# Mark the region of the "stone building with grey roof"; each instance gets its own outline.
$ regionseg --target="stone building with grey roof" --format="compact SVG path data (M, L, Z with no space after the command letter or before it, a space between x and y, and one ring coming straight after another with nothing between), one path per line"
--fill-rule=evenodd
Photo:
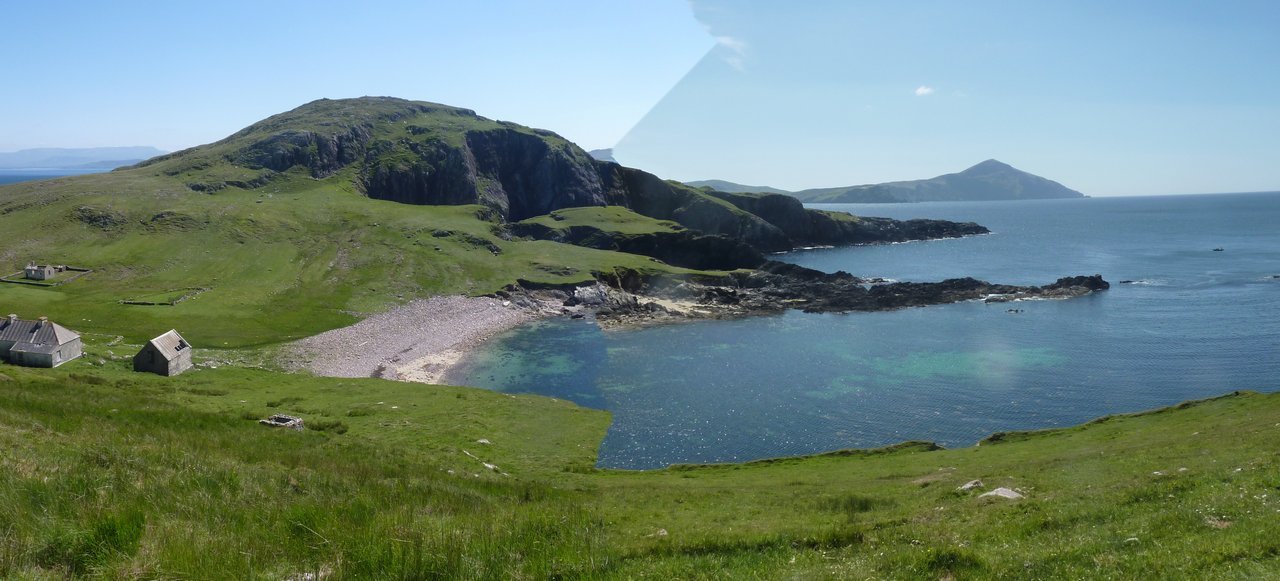
M0 320L0 360L22 366L51 368L81 356L83 347L80 335L43 317L33 321L20 319L15 314L11 314Z
M151 372L166 376L174 376L193 368L192 349L189 343L175 330L171 330L152 339L137 353L133 359L134 370L138 372Z

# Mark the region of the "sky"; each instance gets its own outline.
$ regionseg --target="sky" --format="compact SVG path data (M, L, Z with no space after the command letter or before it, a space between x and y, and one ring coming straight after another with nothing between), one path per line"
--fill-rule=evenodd
M994 158L1094 196L1280 190L1280 1L1045 2L920 0L912 2L817 0L794 4L763 0L681 0L402 2L86 2L51 1L4 3L0 56L0 152L35 147L150 145L171 151L213 141L268 116L319 98L387 95L472 108L481 115L554 130L588 149L614 147L618 160L671 180L716 179L794 189L933 177Z

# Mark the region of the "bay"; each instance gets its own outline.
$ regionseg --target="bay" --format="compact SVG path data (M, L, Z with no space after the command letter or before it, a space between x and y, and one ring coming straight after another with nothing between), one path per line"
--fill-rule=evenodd
M898 218L928 217L979 222L993 230L991 235L951 240L799 251L773 257L823 270L918 281L967 276L1011 284L1044 284L1066 275L1099 273L1114 284L1110 290L1073 300L988 304L973 302L880 313L810 314L794 311L776 316L605 331L580 320L548 320L522 327L492 341L451 372L449 382L513 392L540 393L611 411L614 420L600 450L600 466L642 469L677 463L723 462L886 445L906 440L931 440L949 447L970 445L993 432L1072 425L1106 414L1137 411L1241 389L1275 391L1280 368L1280 242L1280 193L1005 202L814 206Z

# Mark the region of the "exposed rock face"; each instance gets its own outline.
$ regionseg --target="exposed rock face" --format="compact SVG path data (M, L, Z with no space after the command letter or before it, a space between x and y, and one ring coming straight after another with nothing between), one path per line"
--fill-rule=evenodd
M286 131L273 135L238 152L231 160L238 165L284 171L295 166L304 166L309 168L313 177L323 178L360 159L370 138L369 128L356 126L343 133L325 134L308 131Z
M626 207L640 214L655 218L674 221L684 226L707 234L720 235L743 241L764 252L787 251L793 247L786 233L761 217L738 208L730 204L678 183L667 182L645 172L599 161L598 166L602 172L604 184L612 191L624 192Z
M546 138L555 134L531 135L508 129L472 131L466 134L465 146L474 161L474 171L483 183L480 198L507 207L505 215L510 221L546 214L553 210L570 207L618 204L625 200L622 192L606 192L595 166L595 161L579 149L565 142L557 146Z
M856 217L834 212L806 209L797 198L781 194L735 194L704 189L705 194L724 200L745 211L761 217L780 230L788 237L791 247L803 246L861 244L949 238L989 233L987 228L971 222L959 223L942 220L917 219L904 221L873 217Z

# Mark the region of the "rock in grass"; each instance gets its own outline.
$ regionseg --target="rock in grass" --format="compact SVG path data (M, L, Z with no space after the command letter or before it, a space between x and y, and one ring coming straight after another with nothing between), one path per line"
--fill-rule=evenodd
M968 482L956 488L959 491L969 491L985 487L983 483L980 479L976 479Z
M1009 499L1021 499L1025 496L1009 488L999 487L989 492L979 495L979 498L986 497L997 497Z

